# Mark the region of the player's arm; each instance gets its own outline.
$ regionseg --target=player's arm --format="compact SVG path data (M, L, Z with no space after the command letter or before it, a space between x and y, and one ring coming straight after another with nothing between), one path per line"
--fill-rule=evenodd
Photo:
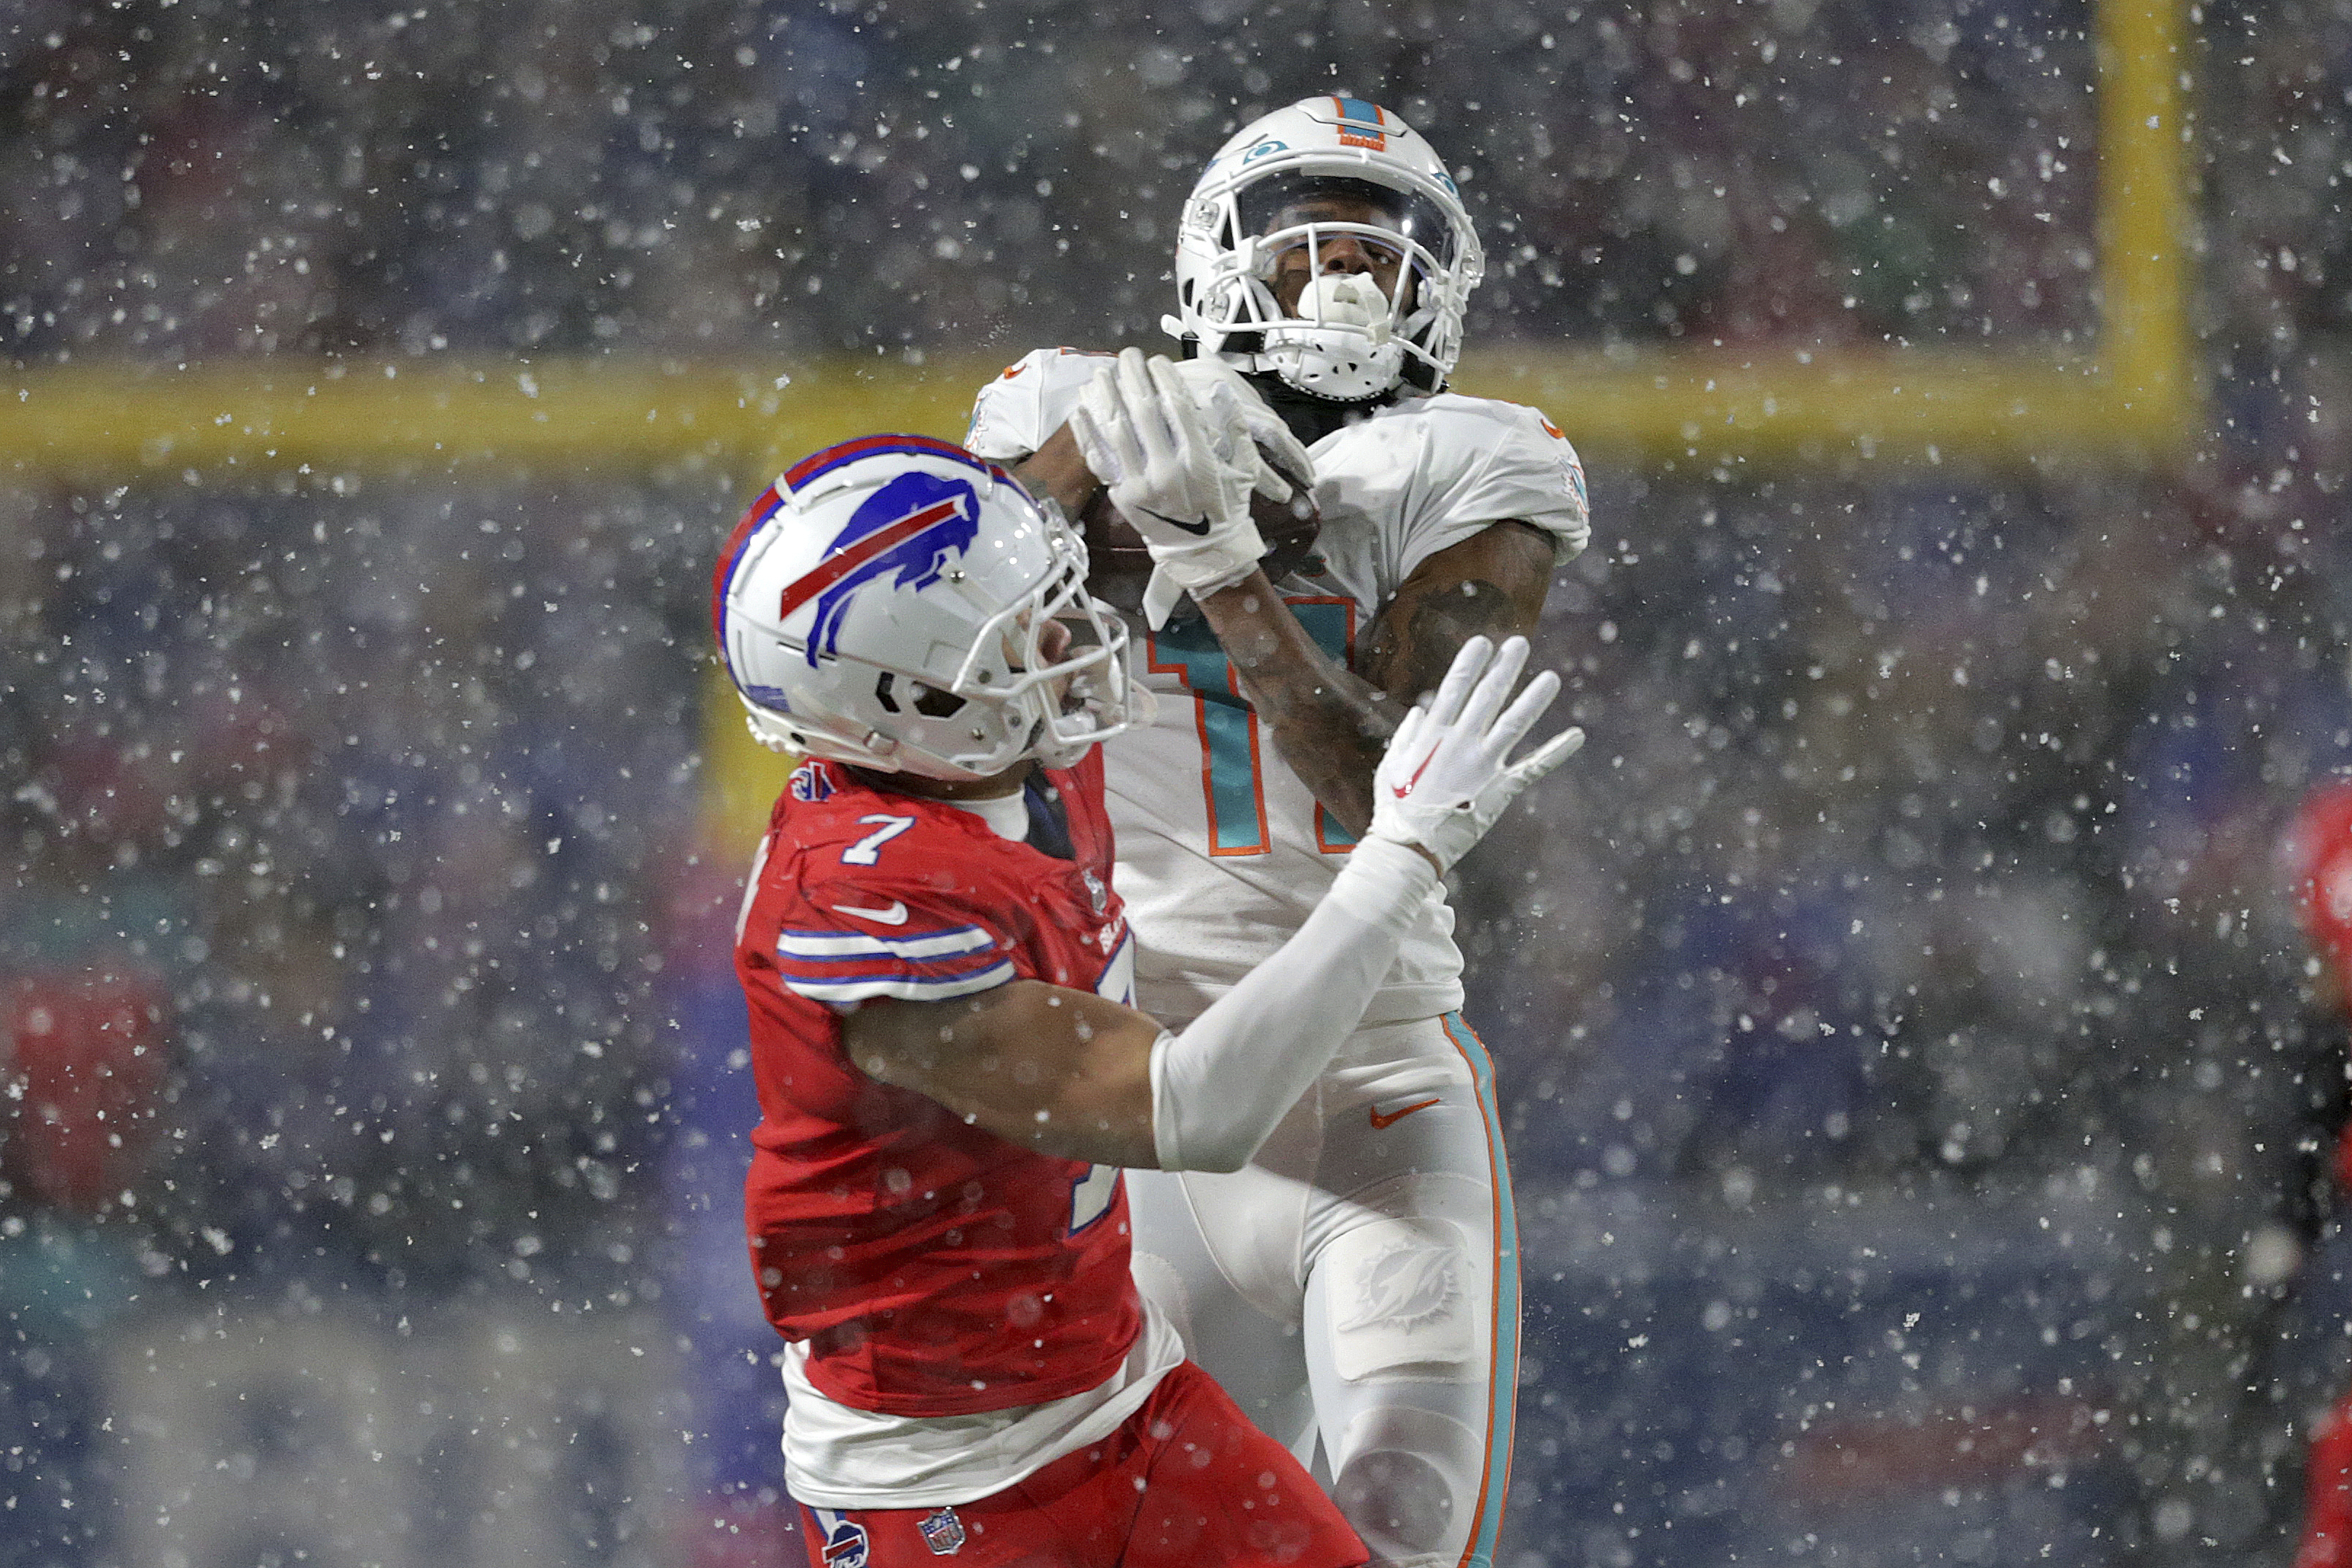
M1010 470L1034 497L1055 500L1068 517L1078 518L1092 506L1105 486L1088 467L1066 423L1053 433L1034 453L1013 465Z
M1474 638L1429 702L1401 725L1380 768L1380 805L1363 839L1297 934L1179 1034L1169 1034L1143 1014L1089 994L1020 979L969 997L866 1006L843 1021L847 1055L867 1075L921 1092L997 1135L1058 1156L1117 1165L1232 1171L1248 1160L1355 1026L1441 874L1482 835L1517 792L1573 752L1583 737L1570 729L1513 763L1507 758L1559 690L1558 677L1543 672L1511 697L1528 653L1523 639L1495 646Z
M1549 585L1555 550L1549 536L1529 524L1506 519L1431 556L1411 575L1368 628L1351 671L1319 648L1262 573L1195 600L1235 667L1247 699L1271 728L1276 750L1323 806L1352 833L1361 834L1372 816L1372 777L1390 735L1406 709L1435 686L1468 639L1481 635L1495 643L1533 632Z
M1077 356L1098 363L1098 373L1129 377L1141 397L1180 396L1203 419L1212 446L1239 472L1230 496L1243 506L1252 490L1277 502L1290 498L1294 480L1311 484L1313 463L1307 451L1236 373L1216 361L1194 361L1177 367L1163 360L1148 361L1139 350L1112 354ZM1034 496L1053 499L1075 520L1095 504L1108 486L1082 446L1079 429L1066 420L1045 430L1050 396L1043 391L1023 397L1012 385L1047 376L1048 358L1033 354L984 391L976 403L970 439L974 450L1004 462ZM1066 365L1072 351L1065 350L1055 358Z
M1264 549L1246 506L1252 478L1221 457L1201 400L1188 394L1175 368L1129 350L1095 374L1065 427L1087 474L1105 476L1112 500L1143 537L1156 563L1155 590L1172 580L1190 592L1234 664L1248 700L1272 728L1277 750L1319 801L1352 832L1361 834L1373 815L1373 772L1400 715L1436 682L1471 637L1502 638L1530 632L1539 616L1555 554L1549 537L1530 524L1504 518L1431 556L1415 570L1372 623L1352 673L1318 648L1255 564Z
M1065 406L1075 379L1082 379L1109 355L1065 349L1033 350L982 388L975 399L963 444L977 455L1004 465L1034 497L1055 500L1071 520L1079 518L1100 495L1104 485L1087 467L1065 423Z
M971 997L931 1002L897 1001L868 1005L843 1020L844 1045L852 1061L870 1077L928 1095L960 1116L1001 1137L1059 1157L1129 1166L1154 1166L1150 1074L1150 1052L1163 1031L1148 1015L1090 993L1022 978Z

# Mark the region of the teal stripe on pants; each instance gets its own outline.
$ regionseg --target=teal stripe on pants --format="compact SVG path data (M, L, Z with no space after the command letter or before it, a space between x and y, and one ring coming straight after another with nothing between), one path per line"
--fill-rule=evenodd
M1458 1011L1441 1019L1447 1034L1470 1067L1486 1136L1495 1199L1496 1277L1492 1354L1492 1396L1485 1474L1482 1479L1478 1512L1460 1568L1492 1568L1504 1513L1514 1433L1520 1326L1519 1266L1515 1208L1490 1058L1481 1040Z

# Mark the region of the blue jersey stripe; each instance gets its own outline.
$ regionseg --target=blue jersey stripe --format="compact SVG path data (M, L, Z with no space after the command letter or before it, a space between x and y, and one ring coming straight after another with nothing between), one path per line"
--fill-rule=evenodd
M933 960L879 955L862 956L846 961L849 965L864 967L877 974L899 974L919 978L946 977L966 975L1007 961L992 947L976 953L946 956ZM866 977L849 974L842 962L812 964L779 961L776 970L788 978L794 977L812 982L833 982L847 977Z

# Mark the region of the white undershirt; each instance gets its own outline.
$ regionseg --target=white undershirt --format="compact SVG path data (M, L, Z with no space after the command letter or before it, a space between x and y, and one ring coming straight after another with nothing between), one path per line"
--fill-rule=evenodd
M1028 810L1024 791L1017 790L1012 794L990 798L945 800L940 802L980 817L1000 837L1017 841L1025 841L1029 829Z
M797 1502L833 1509L931 1507L974 1501L1017 1483L1055 1460L1116 1430L1139 1409L1163 1376L1184 1360L1183 1345L1174 1329L1144 1296L1141 1331L1118 1369L1096 1387L1045 1403L961 1416L914 1417L867 1411L838 1403L819 1392L806 1377L807 1344L787 1342L780 1363L788 1399L782 1438L787 1489ZM1029 820L1025 799L1018 794L944 802L980 817L1001 837L1019 841L1027 838Z
M828 1399L806 1380L807 1345L787 1343L781 1364L789 1402L782 1427L785 1477L790 1495L802 1503L836 1509L902 1508L971 1502L1013 1485L1053 1461L1117 1430L1139 1409L1163 1376L1184 1360L1184 1348L1173 1328L1145 1296L1142 1330L1118 1370L1095 1388L1041 1404L953 1416L913 1417L862 1410Z

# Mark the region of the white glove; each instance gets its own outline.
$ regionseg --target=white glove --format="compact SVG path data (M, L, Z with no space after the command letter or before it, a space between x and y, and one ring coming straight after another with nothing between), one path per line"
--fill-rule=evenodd
M1486 637L1475 635L1464 644L1425 712L1419 705L1410 710L1391 739L1374 777L1374 809L1369 834L1421 848L1434 859L1441 872L1449 869L1487 831L1517 794L1576 752L1585 738L1580 727L1565 730L1514 764L1507 759L1557 695L1560 681L1550 670L1538 674L1506 709L1504 705L1529 656L1527 639L1512 635L1496 651Z
M1254 455L1248 465L1228 460L1217 451L1216 433L1171 361L1130 347L1096 372L1071 414L1067 425L1089 469L1108 486L1110 500L1146 543L1156 567L1144 603L1148 622L1158 630L1182 591L1201 597L1248 577L1266 549L1250 514L1249 498L1265 465ZM1286 497L1288 484L1273 475Z
M1173 368L1210 421L1220 456L1231 463L1253 468L1253 489L1270 501L1289 500L1298 486L1311 490L1315 477L1313 461L1307 449L1241 374L1221 358L1198 357L1176 362Z

